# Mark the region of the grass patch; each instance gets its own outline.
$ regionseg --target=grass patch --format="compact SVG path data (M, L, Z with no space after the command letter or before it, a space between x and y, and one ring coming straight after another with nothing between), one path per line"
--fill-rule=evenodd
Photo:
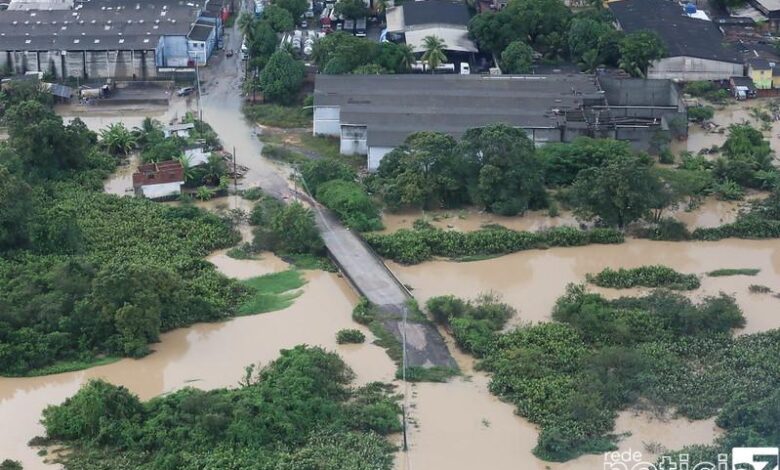
M84 361L85 360L68 361L58 362L48 366L31 370L22 375L2 375L6 377L33 377L77 371L99 366L110 364L119 361L121 357L108 356Z
M242 281L242 284L249 288L252 292L238 310L237 315L247 315L271 312L289 307L302 292L298 290L306 283L301 274L298 270L289 270L261 276Z
M306 156L300 153L280 145L270 144L266 143L262 149L262 156L273 160L282 161L295 164L307 160Z
M281 128L292 128L311 127L312 123L312 114L310 109L305 109L301 106L282 106L271 104L254 104L244 106L243 111L246 117L250 120L266 126Z
M408 367L406 373L406 380L409 382L447 382L452 376L460 375L460 371L454 368L438 366L428 368L417 366L412 367ZM402 370L399 368L396 373L396 379L402 379Z
M286 262L301 270L321 270L334 273L337 272L337 268L333 262L328 258L324 256L319 256L311 254L287 254L280 257Z
M739 275L753 276L757 275L760 271L760 269L743 268L739 269L720 269L712 271L707 273L707 276L714 277L732 276Z
M230 249L226 252L226 255L231 258L239 260L248 260L257 259L257 256L253 253L249 244L244 244L237 246Z
M762 285L753 284L749 286L749 292L754 293L763 294L770 293L773 291L769 287Z
M340 148L338 139L336 138L321 136L315 136L308 133L302 134L299 135L301 146L324 157L331 158L340 158Z

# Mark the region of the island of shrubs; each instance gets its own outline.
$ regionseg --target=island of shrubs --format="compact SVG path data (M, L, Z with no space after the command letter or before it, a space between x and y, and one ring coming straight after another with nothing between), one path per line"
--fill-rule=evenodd
M305 468L392 469L394 448L385 436L401 431L400 409L389 385L374 382L358 388L351 385L355 375L338 356L316 347L297 346L293 349L281 351L280 357L258 372L249 366L238 388L224 388L207 391L186 388L143 402L123 387L96 380L90 382L62 404L45 408L42 421L47 436L36 441L41 444L58 443L71 449L64 459L66 469L126 469L145 468L168 469L243 469L254 468L292 470Z
M700 459L714 461L717 453L735 446L752 445L775 445L777 437L777 414L772 404L780 400L780 368L772 358L780 354L780 330L734 337L731 330L744 326L745 320L734 299L723 294L705 298L696 303L677 293L660 289L643 297L608 300L579 286L569 286L553 310L553 322L519 326L503 333L504 325L515 311L492 294L470 301L448 296L430 298L426 305L433 318L451 331L459 347L480 359L477 367L491 374L490 392L516 404L518 413L542 427L534 453L544 460L565 461L586 453L609 451L616 448L614 425L617 412L635 406L648 406L675 410L678 415L696 420L716 416L718 425L727 431L712 445L690 450Z
M584 230L568 227L561 227L535 232L516 231L496 226L470 232L449 231L433 228L429 226L410 230L403 229L390 234L381 234L369 233L364 235L367 242L382 256L406 264L416 264L435 257L460 258L501 255L524 250L566 246L581 246L589 244L615 244L624 242L622 231L606 228L597 228L590 230Z
M617 270L607 268L596 274L590 274L586 276L587 281L600 287L622 289L637 287L664 288L675 290L692 290L700 287L700 281L696 275L680 273L666 266L654 265L656 266L642 266L637 268L627 269L621 268Z

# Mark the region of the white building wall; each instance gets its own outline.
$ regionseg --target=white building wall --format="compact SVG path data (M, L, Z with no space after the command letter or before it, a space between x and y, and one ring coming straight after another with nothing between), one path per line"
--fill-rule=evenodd
M346 125L342 125L341 128L340 149L340 153L346 155L365 155L368 153L367 138L367 127L363 126Z
M141 188L141 192L143 196L149 199L157 199L180 194L183 181L182 182L162 183L164 184L144 185Z
M382 159L385 155L394 149L393 147L379 147L373 146L369 147L368 158L368 170L373 172L377 170Z
M339 136L341 135L340 112L340 107L336 106L331 107L315 107L313 115L313 135L322 135Z
M670 57L654 62L648 71L648 78L653 79L669 79L686 81L707 80L724 80L734 76L743 76L743 65L732 63L691 57L679 56L677 57Z

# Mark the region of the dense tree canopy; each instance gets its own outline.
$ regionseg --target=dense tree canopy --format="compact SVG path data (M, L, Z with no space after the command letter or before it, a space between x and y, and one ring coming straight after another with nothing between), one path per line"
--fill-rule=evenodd
M592 219L597 217L606 224L623 228L628 224L647 215L651 209L657 205L656 197L661 193L661 182L652 169L652 159L643 155L622 155L610 159L604 166L588 168L580 171L573 184L569 196L570 202L574 207L577 214L585 218Z
M621 57L619 65L621 69L636 77L645 77L649 67L653 61L663 58L666 54L666 49L663 43L656 33L648 31L640 31L629 34L622 38L619 44L619 49Z
M60 405L47 407L43 413L43 423L48 437L71 447L64 466L69 469L111 468L121 470L143 467L193 470L206 468L235 469L269 469L288 470L308 468L358 470L366 468L389 470L393 462L393 447L383 436L400 431L399 408L385 384L373 383L357 388L350 387L354 374L338 356L318 348L299 346L290 350L282 350L279 358L260 371L249 368L239 388L206 391L186 388L143 403L126 389L98 380L91 381Z
M521 41L514 41L505 48L501 54L500 66L503 73L514 74L523 74L532 72L533 54L533 49L525 43Z
M524 212L529 209L545 207L546 203L546 195L543 184L543 170L541 162L536 155L534 145L523 130L500 124L467 130L460 143L460 150L472 170L469 177L474 200L485 206L489 211L504 215L513 215Z
M260 25L266 24L271 27L272 30L278 33L293 31L295 24L294 19L288 10L272 4L265 7L263 14L263 21L257 22L257 27L261 27ZM257 45L261 48L265 48L265 37ZM274 38L274 45L277 41L276 36Z
M280 50L272 54L266 66L263 70L261 78L261 87L266 99L273 102L284 103L290 103L295 99L303 82L305 72L303 64L299 61L295 60L290 53L284 50Z
M368 66L379 67L383 73L402 73L408 71L414 61L414 55L408 45L389 42L377 43L365 38L359 38L343 32L335 32L317 41L314 46L313 59L323 73L334 74L356 73Z
M407 207L435 208L444 207L456 207L469 201L465 178L465 161L457 156L456 151L457 142L450 136L428 132L420 132L409 137L404 144L383 157L377 173L377 180L381 182L377 188L386 204L392 208Z
M480 205L490 211L504 215L514 215L532 208L545 207L546 197L543 185L543 166L535 151L534 146L523 130L497 124L467 131L459 143L447 135L430 132L416 133L409 137L404 144L384 157L374 178L369 182L369 186L381 195L388 206L395 209L406 206L428 208L455 207L470 203Z
M12 105L5 114L10 139L0 146L0 298L0 374L26 374L32 372L50 372L84 366L104 355L142 355L148 351L148 343L156 340L160 332L197 321L214 320L232 314L245 290L221 276L200 258L211 250L235 243L237 236L226 222L192 207L173 208L134 198L119 198L102 193L104 179L117 163L99 149L109 137L102 142L77 119L67 125L49 109L35 100ZM160 129L149 120L138 133L120 129L122 135L129 135L148 146ZM35 119L24 126L23 119ZM122 151L123 145L110 147Z

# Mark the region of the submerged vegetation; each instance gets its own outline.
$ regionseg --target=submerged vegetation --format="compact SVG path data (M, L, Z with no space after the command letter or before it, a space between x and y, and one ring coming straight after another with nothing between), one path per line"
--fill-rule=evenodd
M237 310L237 315L247 315L263 313L279 310L289 307L302 292L298 290L306 283L301 274L298 270L289 270L281 272L269 274L242 281L243 285L251 292Z
M590 274L586 276L587 281L600 287L623 289L637 287L666 288L674 290L691 290L696 289L701 285L697 275L680 273L668 267L658 265L656 266L645 266L629 269L621 268L617 270L607 268L596 274Z
M379 383L372 383L358 388L351 386L354 374L338 356L315 347L300 346L289 350L282 350L279 358L258 372L249 366L239 388L204 391L186 388L144 403L123 387L94 379L62 404L45 408L42 421L48 441L66 445L72 450L63 458L66 469L130 469L134 468L179 469L285 469L320 468L356 470L366 468L389 470L392 466L394 449L384 436L400 431L399 408L389 386Z
M191 206L168 207L140 199L116 197L102 193L102 181L116 165L116 159L104 153L96 135L77 119L66 125L51 110L34 100L13 104L3 117L9 131L9 141L0 145L0 178L5 196L0 199L0 374L19 375L61 371L96 363L112 356L141 356L149 352L148 344L157 340L161 332L200 321L212 321L231 316L245 294L244 287L218 274L213 266L201 259L210 251L235 244L239 237L225 220Z
M720 269L708 272L706 276L715 277L731 276L740 275L753 276L757 275L760 271L760 269L744 268L729 268L725 269Z
M490 295L472 302L449 296L430 298L427 307L436 320L450 327L460 347L482 359L477 366L491 374L490 392L516 404L518 413L542 427L534 453L544 460L565 461L583 454L615 449L614 422L618 411L637 406L650 406L673 409L680 415L694 420L715 416L726 432L707 453L729 446L752 445L774 445L778 435L777 422L754 413L756 401L771 403L780 382L780 369L772 358L780 353L780 331L732 337L731 330L744 326L745 320L734 299L723 294L705 298L697 303L670 291L658 290L644 297L607 300L597 294L589 293L581 286L569 286L565 295L558 300L553 312L554 322L521 326L502 333L503 325L512 309ZM457 327L459 321L467 327Z
M379 234L369 233L364 235L365 239L380 255L405 264L416 264L437 257L457 258L498 255L531 249L540 249L557 246L581 246L591 244L615 244L624 242L623 233L613 229L600 228L589 230L582 230L567 227L555 228L537 232L523 232L511 230L501 227L492 227L470 232L447 231L430 227L421 227L413 230L402 229L390 234Z

